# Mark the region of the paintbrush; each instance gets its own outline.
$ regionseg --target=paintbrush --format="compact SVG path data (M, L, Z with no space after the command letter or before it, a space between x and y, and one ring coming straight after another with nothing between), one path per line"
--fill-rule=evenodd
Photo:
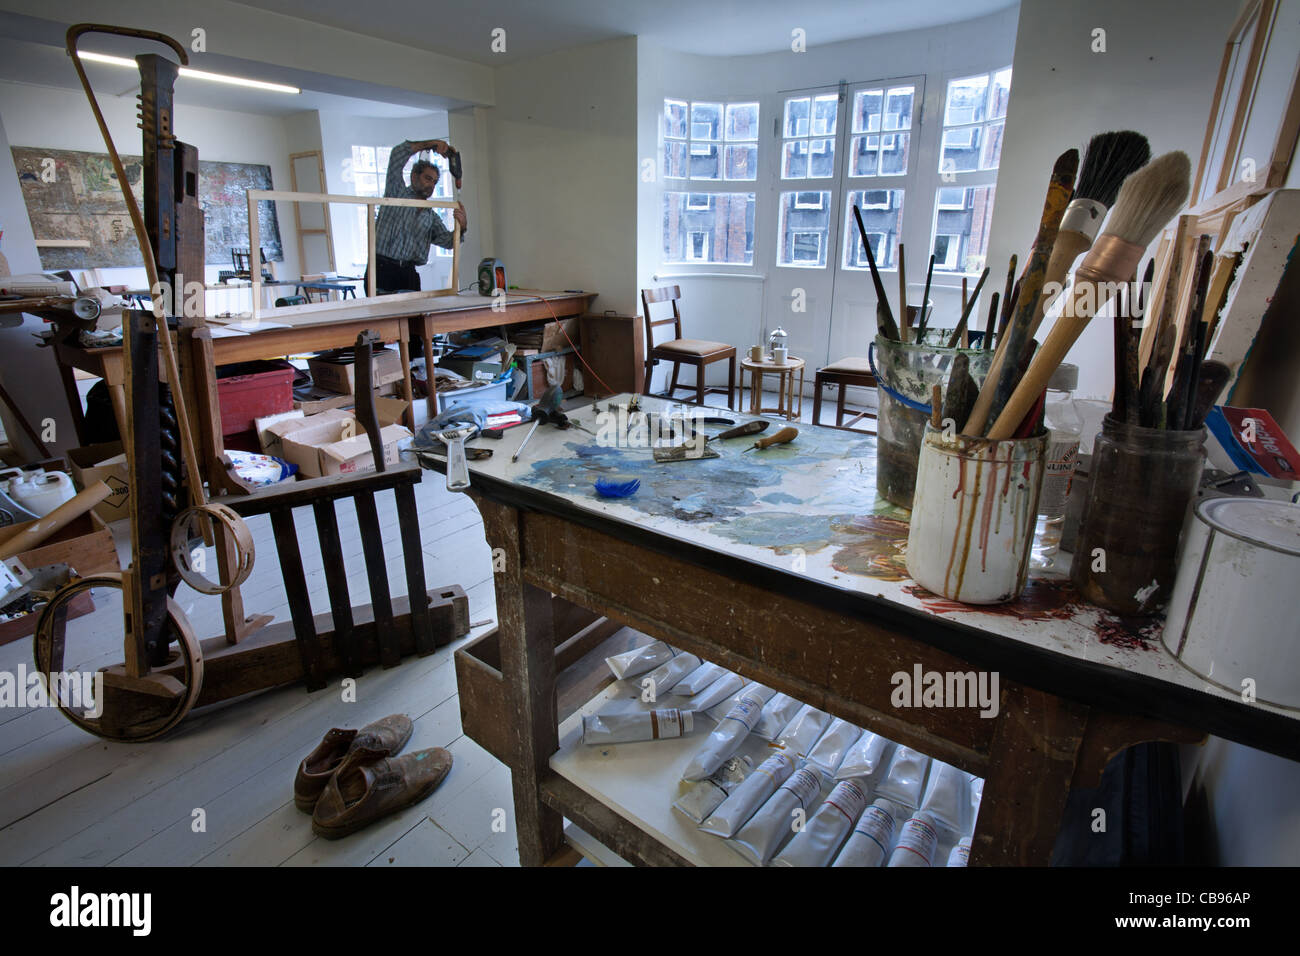
M942 428L942 416L941 412L942 400L942 393L941 386L937 383L932 385L930 416L930 423L935 430Z
M1031 340L1029 325L1044 279L1046 268L1062 217L1070 199L1079 160L1078 150L1070 149L1057 158L1051 175L1038 230L1024 274L1021 279L1022 286L1015 316L999 344L978 400L962 432L972 436L982 436L986 424L1008 399L1015 384L1019 363L1027 342ZM1024 416L1023 409L1016 421Z
M1011 289L1009 296L1003 300L997 335L997 343L999 347L1018 302L1021 285L1021 281L1018 277Z
M1207 416L1229 379L1231 374L1228 366L1216 360L1205 360L1202 365L1187 420L1187 430L1201 429Z
M1010 317L1014 306L1013 291L1017 281L1015 274L1019 256L1013 254L1010 258L1002 299L1002 310L996 334L1000 337Z
M948 386L943 405L943 417L956 423L967 419L978 396L978 389L969 372L969 355L960 352L954 358L950 374Z
M1148 162L1151 154L1147 137L1133 131L1099 133L1092 137L1087 146L1073 197L1063 217L1047 268L1043 293L1039 298L1029 331L1031 337L1037 332L1046 311L1061 292L1070 267L1079 256L1091 247L1125 179Z
M962 313L957 326L947 342L947 348L954 348L960 338L963 342L963 347L967 347L968 340L966 336L969 317L975 305L979 298L982 287L989 274L989 270L986 266L979 279L972 295L964 301Z
M1202 248L1197 264L1194 279L1193 294L1182 335L1182 340L1169 393L1169 428L1183 430L1194 397L1195 385L1198 378L1200 365L1198 344L1205 335L1202 318L1213 260L1212 253L1206 248ZM1202 236L1199 246L1208 247L1209 238Z
M861 239L864 245L865 251L877 296L877 318L881 334L887 339L900 340L899 330L891 311L873 253L863 223L859 208L854 204L854 213Z
M919 343L923 335L928 318L931 282L935 261L933 253L930 257L922 300L920 306L920 310L915 341Z
M999 303L999 293L995 291L991 295L990 305L986 322L983 339L981 346L983 350L987 351L991 350L992 343L994 335Z
M1148 262L1141 284L1131 295L1128 308L1123 318L1124 334L1124 350L1122 363L1116 385L1117 404L1121 405L1125 422L1134 425L1140 425L1140 338L1134 327L1134 319L1143 317L1148 309L1155 264L1153 256Z
M905 262L905 245L900 241L898 245L898 279L900 299L899 317L900 335L900 340L906 343L909 339L909 324L906 291Z
M1176 346L1176 332L1171 324L1161 330L1149 361L1143 373L1140 387L1139 398L1140 423L1142 427L1155 428L1162 427L1163 395L1163 384L1168 369L1168 365Z
M1117 285L1133 275L1147 245L1185 203L1190 189L1190 162L1186 154L1176 151L1163 155L1131 175L1122 186L1104 232L1075 272L1072 294L1028 370L987 434L992 438L1004 438L1013 433L1037 395L1083 331L1092 316L1108 302Z

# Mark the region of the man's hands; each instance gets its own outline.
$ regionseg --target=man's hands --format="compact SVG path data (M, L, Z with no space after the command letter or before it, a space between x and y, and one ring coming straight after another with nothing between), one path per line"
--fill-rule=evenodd
M414 147L413 151L417 152L427 150L435 150L441 155L445 157L450 149L449 144L442 140L436 139L433 139L424 141L414 142L410 145Z
M453 211L453 215L456 222L463 233L467 228L467 215L462 202L458 203L456 208Z

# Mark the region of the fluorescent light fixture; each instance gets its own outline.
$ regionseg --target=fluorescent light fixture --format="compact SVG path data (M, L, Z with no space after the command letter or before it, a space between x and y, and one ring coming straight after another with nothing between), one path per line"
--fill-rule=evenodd
M291 86L196 70L185 67L179 67L179 76L276 92L299 94L302 90ZM136 69L137 65L135 60L85 51L79 51L78 55L82 60Z

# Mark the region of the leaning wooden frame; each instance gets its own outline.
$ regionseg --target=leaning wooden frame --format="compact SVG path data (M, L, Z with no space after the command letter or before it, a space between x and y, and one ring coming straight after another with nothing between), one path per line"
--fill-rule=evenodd
M260 231L256 205L261 200L324 204L336 203L368 206L367 222L368 274L366 298L376 298L376 206L400 206L454 209L461 204L454 200L425 200L269 190L247 190L250 244L250 260L249 269L252 286L252 321L257 322L261 309L262 265L259 245ZM453 224L452 264L449 287L409 294L423 297L453 295L458 293L459 263L461 230L459 224Z

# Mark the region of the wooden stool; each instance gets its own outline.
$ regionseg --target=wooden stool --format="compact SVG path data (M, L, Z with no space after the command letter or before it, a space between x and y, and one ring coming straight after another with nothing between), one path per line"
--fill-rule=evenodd
M768 357L758 363L747 357L741 360L742 392L744 372L748 370L751 374L751 390L750 413L756 415L770 413L778 414L788 419L801 418L805 360L788 356L785 363L778 365ZM776 374L778 378L778 407L762 407L762 379L764 374ZM794 381L796 372L798 372L798 408L796 412L794 398L795 392Z
M877 419L875 412L845 407L845 388L849 386L876 388L877 383L866 357L847 357L818 369L815 376L814 397L812 420L815 425L819 425L822 399L822 389L824 385L837 385L837 395L835 428L850 428L862 418ZM846 411L854 416L846 426L843 421Z

